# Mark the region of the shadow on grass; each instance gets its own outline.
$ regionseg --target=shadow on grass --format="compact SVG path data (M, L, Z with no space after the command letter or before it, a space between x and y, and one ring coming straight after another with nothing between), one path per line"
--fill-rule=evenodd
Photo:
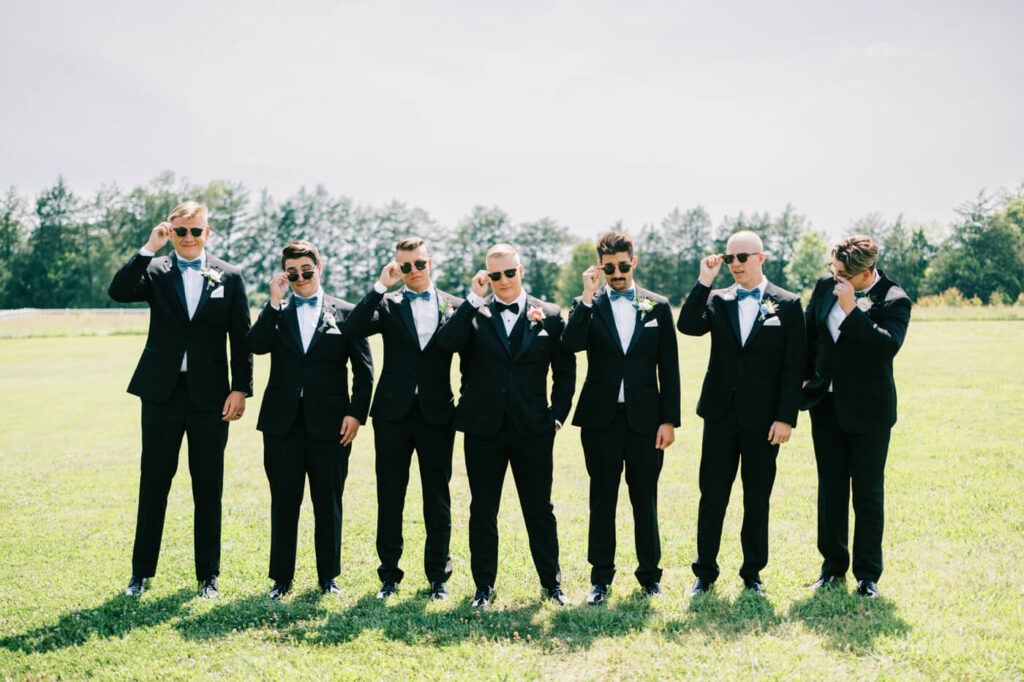
M811 630L823 636L830 647L836 650L862 654L871 653L879 636L906 636L912 628L898 616L895 603L883 597L875 599L865 599L843 589L817 590L811 597L793 603L789 613L790 619L801 621Z
M80 609L64 614L55 625L38 627L23 633L0 638L0 647L27 653L45 653L58 649L81 645L94 636L102 638L120 638L137 628L145 628L160 624L182 614L183 604L197 597L195 591L190 589L181 589L173 594L155 599L128 597L121 594L92 609Z
M714 591L692 598L687 617L667 622L665 629L666 637L673 638L698 632L703 632L727 639L735 639L749 634L766 632L779 626L782 620L769 600L745 589L733 602Z
M415 598L384 603L377 599L375 591L368 592L353 605L340 611L333 608L329 597L322 598L316 589L280 602L274 602L261 595L224 603L202 613L189 616L173 625L184 638L196 640L214 639L247 630L264 632L261 636L297 644L336 645L353 641L367 631L375 631L385 638L412 646L444 646L465 641L524 641L543 650L576 650L589 648L597 639L617 636L645 628L651 613L651 605L647 599L637 597L618 601L612 608L573 607L559 608L538 602L513 608L503 608L499 597L491 608L480 610L470 608L470 597L463 598L453 609L448 605L434 610L425 590ZM552 613L551 619L539 618L548 608Z

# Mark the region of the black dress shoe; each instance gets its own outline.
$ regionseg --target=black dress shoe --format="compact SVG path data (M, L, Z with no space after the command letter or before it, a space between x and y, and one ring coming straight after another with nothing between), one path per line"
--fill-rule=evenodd
M552 588L545 588L543 598L550 600L560 606L567 606L572 605L572 601L567 596L560 587L556 587Z
M439 601L445 601L448 599L449 595L445 582L441 581L442 582L433 582L430 584L429 599Z
M858 582L857 595L862 597L875 599L879 597L878 587L874 581L863 580Z
M341 591L335 579L332 578L328 579L322 579L318 581L319 587L322 594L340 594Z
M148 588L148 578L132 575L129 584L123 593L128 596L139 596Z
M811 587L812 589L819 590L829 588L842 586L845 580L844 576L838 576L822 573L817 580Z
M765 597L765 592L763 584L759 579L751 579L743 578L744 586L745 590L749 591L761 597Z
M641 587L641 592L644 597L655 598L663 597L664 593L660 585L657 581L653 581L643 584Z
M381 586L376 596L377 599L384 600L391 596L398 594L398 590L397 583L392 581L384 581Z
M596 606L605 602L608 596L610 589L610 585L595 584L586 598L587 605Z
M689 592L689 596L693 597L707 593L713 588L714 581L707 581L702 578L698 577L695 581Z
M474 597L471 603L471 607L476 608L480 608L489 606L494 596L494 589L490 587L478 588Z
M285 582L275 581L268 595L269 599L274 600L279 600L291 590L291 582Z
M216 574L203 579L200 583L199 596L205 598L217 598L219 594Z

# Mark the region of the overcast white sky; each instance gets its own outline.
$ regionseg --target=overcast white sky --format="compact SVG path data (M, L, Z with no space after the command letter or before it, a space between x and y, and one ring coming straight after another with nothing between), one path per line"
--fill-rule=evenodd
M372 205L395 199L423 208L442 223L453 224L477 204L502 206L518 222L549 215L587 236L621 218L630 230L660 219L674 207L705 206L715 222L741 211L780 211L790 202L818 228L833 234L872 210L921 222L949 223L955 207L981 190L1017 186L1024 178L1024 1L722 2L389 2L266 1L194 2L0 0L0 186L35 194L63 174L75 191L92 192L105 182L134 187L169 169L196 182L230 178L283 198L307 184Z

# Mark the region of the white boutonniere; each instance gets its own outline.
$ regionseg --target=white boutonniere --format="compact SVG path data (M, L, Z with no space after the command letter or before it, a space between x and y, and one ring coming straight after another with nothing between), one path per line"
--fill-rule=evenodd
M770 296L766 296L760 303L759 308L759 314L758 321L762 322L769 317L777 315L778 311L778 302Z
M643 296L638 296L632 304L635 309L641 314L641 321L644 321L645 317L653 310L656 304L655 302L648 298Z
M329 329L338 329L336 320L332 314L324 309L321 319L321 323L317 330L318 333L324 333Z
M223 273L219 270L207 267L201 269L200 273L206 281L206 288L209 290L222 283L222 279Z
M439 326L442 325L450 319L454 315L455 309L449 299L441 299L439 296L438 300L439 322Z
M862 311L866 313L873 307L874 303L869 296L865 296L857 298L856 302L856 306Z
M543 322L544 318L543 310L537 306L530 306L527 312L527 318L530 322L530 329L532 329Z

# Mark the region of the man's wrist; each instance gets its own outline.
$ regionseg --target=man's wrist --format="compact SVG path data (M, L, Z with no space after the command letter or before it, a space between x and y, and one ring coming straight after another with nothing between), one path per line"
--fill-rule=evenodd
M705 287L710 288L713 282L713 278L707 278L701 275L698 279L698 283Z
M377 293L382 294L386 293L388 287L379 280L374 283L373 288Z

